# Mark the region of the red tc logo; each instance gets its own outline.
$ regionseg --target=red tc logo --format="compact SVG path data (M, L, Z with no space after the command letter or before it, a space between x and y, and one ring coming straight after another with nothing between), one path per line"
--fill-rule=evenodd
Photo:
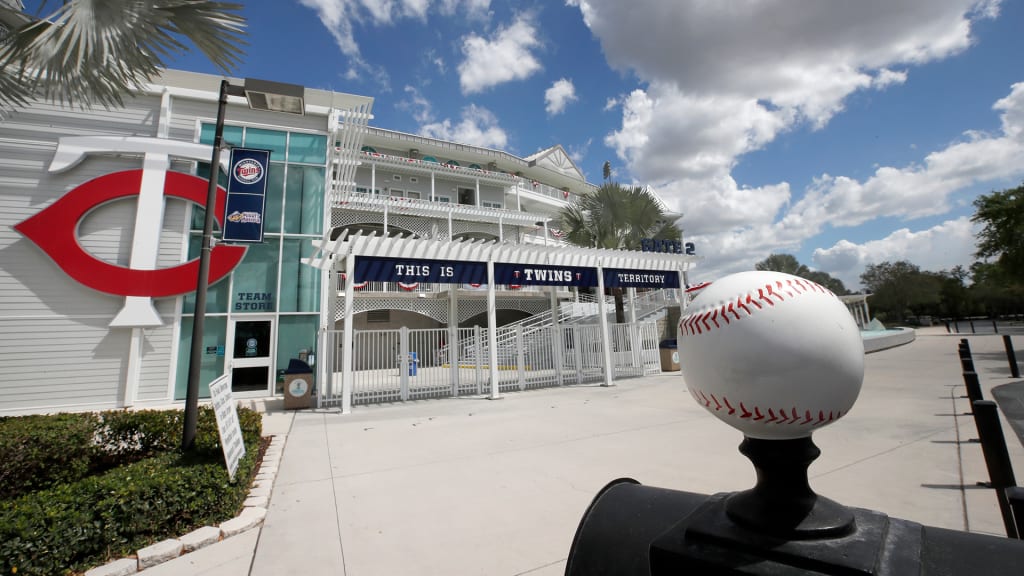
M120 198L139 195L144 171L139 169L104 175L79 185L43 211L15 226L18 231L37 245L68 275L82 284L98 291L115 295L133 297L168 297L195 291L199 266L197 259L169 268L146 270L119 266L100 260L81 247L77 237L78 226L83 217L92 210L106 203ZM208 186L208 180L184 173L168 171L165 178L163 194L193 202L201 206L205 204ZM244 258L246 247L218 245L211 251L209 277L211 285L224 277ZM223 226L220 215L225 211L226 192L218 187L214 214L219 225Z

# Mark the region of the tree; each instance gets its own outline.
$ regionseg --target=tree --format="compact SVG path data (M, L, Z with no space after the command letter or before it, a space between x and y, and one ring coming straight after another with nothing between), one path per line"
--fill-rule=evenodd
M842 281L822 271L810 270L807 266L800 264L796 257L790 254L772 254L765 259L755 264L755 269L762 271L775 271L789 274L810 280L828 289L838 295L844 295L850 293Z
M604 181L607 182L611 179L611 166L610 161L605 161L602 168L603 178Z
M65 0L51 13L41 17L30 17L0 3L0 20L26 23L11 32L9 40L0 47L0 110L23 105L34 97L87 108L96 105L109 107L122 105L122 95L153 80L165 66L165 58L186 52L188 48L182 37L200 49L221 71L230 72L241 60L245 20L239 13L242 4L202 0ZM44 0L39 9L41 15L47 4Z
M609 182L603 185L592 195L583 195L561 211L559 218L567 241L578 246L609 249L639 250L643 238L668 239L680 239L679 230L670 222L666 222L661 203L647 188L639 186L624 187L617 183ZM624 323L624 306L621 288L611 290L615 300L617 323Z
M980 258L997 258L996 263L1009 278L1017 282L1024 282L1024 184L1015 188L980 196L973 201L977 212L971 218L972 222L982 224L983 228L977 235L978 240L976 256Z
M983 262L976 262L970 266L972 283L968 290L970 301L973 306L971 313L983 313L990 316L996 316L1004 314L1019 313L1024 309L1024 284L1017 282L1011 277L1014 273L996 264Z
M863 285L872 293L871 306L881 318L887 321L903 321L909 313L920 314L938 306L940 300L941 276L933 272L922 272L918 266L906 261L869 264L860 278Z
M799 263L796 257L790 254L772 254L765 259L755 264L755 269L761 271L773 271L780 272L803 277L810 271L806 266Z

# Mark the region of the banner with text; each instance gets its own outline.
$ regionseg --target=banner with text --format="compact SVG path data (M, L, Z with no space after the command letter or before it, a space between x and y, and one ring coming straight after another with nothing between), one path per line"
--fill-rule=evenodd
M680 288L679 273L675 271L661 271L618 269L603 269L604 277L604 283L605 287L642 288Z
M226 207L222 238L223 242L240 243L261 243L263 239L266 188L270 151L254 149L232 148L231 153Z
M487 280L486 264L482 262L442 261L437 260L370 257L357 256L355 262L354 283L361 283L366 281L381 282L399 282L409 284L419 282L459 284L485 284Z
M561 266L513 264L503 264L495 263L495 284L502 285L523 286L527 285L588 287L597 285L596 268Z

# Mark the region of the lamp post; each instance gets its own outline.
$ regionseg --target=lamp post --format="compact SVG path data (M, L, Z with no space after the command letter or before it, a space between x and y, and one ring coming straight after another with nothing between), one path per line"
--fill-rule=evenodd
M227 79L222 79L219 90L218 105L205 210L203 232L200 249L198 274L196 292L182 439L182 450L191 449L195 438L198 415L199 384L203 349L203 339L209 276L209 265L213 244L212 236L221 150L223 146L224 119L228 95L246 97L250 109L302 115L304 111L304 87L296 85L246 78L243 86L232 85Z

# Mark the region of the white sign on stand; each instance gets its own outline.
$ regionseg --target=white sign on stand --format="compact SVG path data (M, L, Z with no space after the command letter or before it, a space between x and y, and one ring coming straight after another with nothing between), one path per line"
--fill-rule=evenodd
M230 479L233 481L240 460L245 454L245 447L242 435L235 402L232 397L229 374L225 374L213 381L209 386L212 402L216 417L220 439Z

